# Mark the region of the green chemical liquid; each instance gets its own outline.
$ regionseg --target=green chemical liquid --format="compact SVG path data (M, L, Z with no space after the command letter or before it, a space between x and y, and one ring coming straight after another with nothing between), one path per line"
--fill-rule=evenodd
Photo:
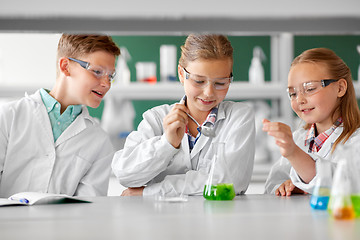
M360 216L360 194L356 195L351 195L351 199L353 207L355 213L355 217L359 218Z
M203 195L205 199L210 200L232 200L235 196L235 192L233 184L220 184L216 185L209 185L211 186L205 185Z

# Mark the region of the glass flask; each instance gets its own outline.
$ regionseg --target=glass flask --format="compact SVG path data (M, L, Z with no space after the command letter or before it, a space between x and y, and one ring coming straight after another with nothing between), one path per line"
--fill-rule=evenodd
M316 161L316 165L317 177L314 189L310 200L310 204L313 209L320 210L325 210L327 209L330 196L332 179L331 164L331 162L320 158Z
M350 174L351 186L351 199L355 214L355 217L359 218L360 216L360 159L355 156L359 156L360 152L360 148L358 147L352 147L353 154L352 155L348 160Z
M212 149L214 149L214 153L211 164L210 171L207 181L204 187L203 195L205 199L210 200L232 200L235 196L235 190L232 182L230 179L230 174L226 163L225 154L225 143L221 142L217 142L212 144Z
M328 210L332 216L336 219L342 219L344 220L353 219L355 215L351 199L350 180L349 174L348 165L346 160L342 160L338 162L334 176L333 186L332 186L329 204L328 206Z

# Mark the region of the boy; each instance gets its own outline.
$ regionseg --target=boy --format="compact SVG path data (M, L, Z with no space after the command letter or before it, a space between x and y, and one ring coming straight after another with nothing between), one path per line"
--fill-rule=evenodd
M115 59L121 52L109 36L93 35L75 35L63 34L59 41L57 55L57 75L55 85L51 91L43 89L38 90L34 95L28 95L17 101L5 104L0 107L0 197L8 197L14 193L26 191L45 192L61 194L86 196L107 195L110 170L110 163L114 150L108 137L98 124L89 114L86 106L97 108L110 87L115 73Z

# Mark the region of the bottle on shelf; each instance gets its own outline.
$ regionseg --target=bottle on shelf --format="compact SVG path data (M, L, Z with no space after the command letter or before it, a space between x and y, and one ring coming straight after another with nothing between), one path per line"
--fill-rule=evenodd
M173 81L177 81L176 73L177 71L177 49L176 45L161 45L160 48L160 81L163 82Z
M156 63L154 62L138 62L135 64L136 72L136 78L138 82L142 82L151 84L155 84L157 82L156 71Z
M119 150L123 148L126 138L130 132L134 130L133 124L135 116L135 110L133 106L132 101L128 99L117 98L112 96L106 96L104 103L104 108L101 120L101 125L103 129L107 132L113 145L115 150Z
M264 71L262 64L262 62L266 60L266 57L261 47L257 46L256 45L253 49L253 56L249 70L249 82L252 84L264 84L265 80Z
M128 51L126 47L120 47L120 50L121 54L118 58L116 66L116 71L115 80L113 84L112 83L112 88L116 88L130 84L131 78L130 71L127 63L131 60L131 56Z

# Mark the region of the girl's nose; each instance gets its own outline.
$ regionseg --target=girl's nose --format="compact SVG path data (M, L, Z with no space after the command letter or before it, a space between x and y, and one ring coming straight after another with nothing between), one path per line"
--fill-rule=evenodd
M297 99L296 99L298 104L304 104L306 102L306 98L303 93L299 91L299 93L297 95Z
M204 88L203 93L207 96L213 96L215 91L215 90L214 86L212 82L209 82L207 86Z

